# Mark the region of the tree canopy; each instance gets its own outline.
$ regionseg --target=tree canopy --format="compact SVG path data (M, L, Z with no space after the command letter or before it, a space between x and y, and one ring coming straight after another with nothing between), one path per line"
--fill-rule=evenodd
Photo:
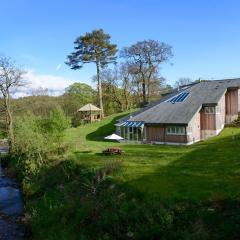
M95 95L95 91L93 89L90 85L83 83L79 83L78 82L71 84L67 89L66 87L65 94L76 95L74 96L78 97L78 98L81 103L79 104L86 103L90 103L92 102Z
M132 45L133 46L123 48L120 54L121 57L125 59L129 65L129 69L131 73L136 75L136 79L142 86L143 104L149 102L151 85L156 81L156 77L159 72L159 65L164 62L168 61L173 55L171 46L165 43L153 40L143 40L145 41L140 41Z
M5 122L6 130L8 137L8 138L10 150L11 152L14 146L14 140L13 121L12 111L11 100L11 92L16 89L23 86L25 83L23 80L23 76L24 72L23 70L17 67L10 57L2 56L0 56L0 92L3 98L3 102L2 110L4 113Z
M102 117L104 116L104 112L102 96L102 85L100 77L100 70L110 63L114 63L116 59L117 46L110 43L110 35L105 33L102 29L98 29L91 32L87 32L84 36L80 36L74 41L75 46L74 47L75 51L71 53L71 54L67 56L68 61L65 63L75 70L82 68L84 64L91 63L95 63L97 72L98 91L99 105L101 109L102 113Z

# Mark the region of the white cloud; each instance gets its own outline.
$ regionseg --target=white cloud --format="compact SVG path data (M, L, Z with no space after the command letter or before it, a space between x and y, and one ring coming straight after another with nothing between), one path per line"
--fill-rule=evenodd
M32 70L28 70L24 77L24 80L26 80L27 84L26 86L20 89L16 92L13 95L14 98L17 98L31 95L32 92L37 89L48 89L48 91L51 95L56 96L61 95L67 87L71 84L75 82L79 82L79 80L68 79L63 77L52 75L37 74L37 73Z
M31 70L26 73L25 78L33 88L37 88L41 87L43 88L47 88L51 90L62 90L69 86L71 84L77 81L78 80L67 79L63 77L52 75L46 75L38 74Z

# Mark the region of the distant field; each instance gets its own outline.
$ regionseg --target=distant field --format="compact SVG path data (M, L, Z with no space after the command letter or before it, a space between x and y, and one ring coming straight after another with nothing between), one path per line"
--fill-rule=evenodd
M102 139L114 131L114 124L117 118L123 116L119 114L107 118L100 122L86 125L76 128L69 129L67 133L66 140L70 147L70 156L75 162L90 168L94 168L102 166L105 162L114 159L118 159L122 161L124 168L123 173L114 179L120 183L140 191L147 197L153 194L157 195L162 199L167 201L184 200L188 199L193 201L222 199L229 198L234 199L240 197L240 128L227 128L218 136L207 141L198 143L191 146L144 145L136 145L120 143L107 142ZM100 153L108 146L120 146L126 153L121 156L104 156Z

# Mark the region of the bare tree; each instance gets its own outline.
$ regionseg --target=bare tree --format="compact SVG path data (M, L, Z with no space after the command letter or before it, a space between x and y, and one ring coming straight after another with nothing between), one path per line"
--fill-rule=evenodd
M103 95L106 101L107 98L109 98L108 102L109 101L114 102L117 106L118 110L121 111L123 110L122 91L122 90L123 89L119 88L119 75L117 66L116 65L114 69L106 69L101 72L101 80L103 84Z
M160 64L169 60L173 56L172 52L172 48L170 45L160 42L153 40L143 40L145 41L138 42L129 47L126 47L121 51L120 56L126 59L130 67L131 65L131 70L132 74L136 74L138 80L141 80L142 95L143 99L143 104L148 103L150 96L150 91L151 83L154 74L158 72Z
M47 88L39 87L37 88L32 88L30 91L30 95L35 96L49 96L50 94L49 89Z
M175 87L178 87L190 84L193 82L191 78L186 77L183 77L179 78L179 80L175 82Z
M25 85L25 81L24 83L23 78L24 71L17 67L13 61L8 57L4 56L0 56L0 90L3 100L3 111L5 118L6 129L8 136L10 151L12 151L14 146L14 139L13 124L13 120L11 106L11 93L16 90L16 89Z
M124 63L122 63L119 68L119 78L120 84L119 84L123 91L123 97L125 104L125 109L128 110L131 108L131 100L134 89L132 76L131 75L130 73L128 64Z

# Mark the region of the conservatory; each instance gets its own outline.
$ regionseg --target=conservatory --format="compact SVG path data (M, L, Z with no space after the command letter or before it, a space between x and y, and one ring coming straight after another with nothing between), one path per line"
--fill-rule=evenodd
M119 135L127 141L142 142L143 142L145 138L144 123L145 122L139 121L127 121L125 122L121 122L116 124L115 127L116 125L117 134Z

